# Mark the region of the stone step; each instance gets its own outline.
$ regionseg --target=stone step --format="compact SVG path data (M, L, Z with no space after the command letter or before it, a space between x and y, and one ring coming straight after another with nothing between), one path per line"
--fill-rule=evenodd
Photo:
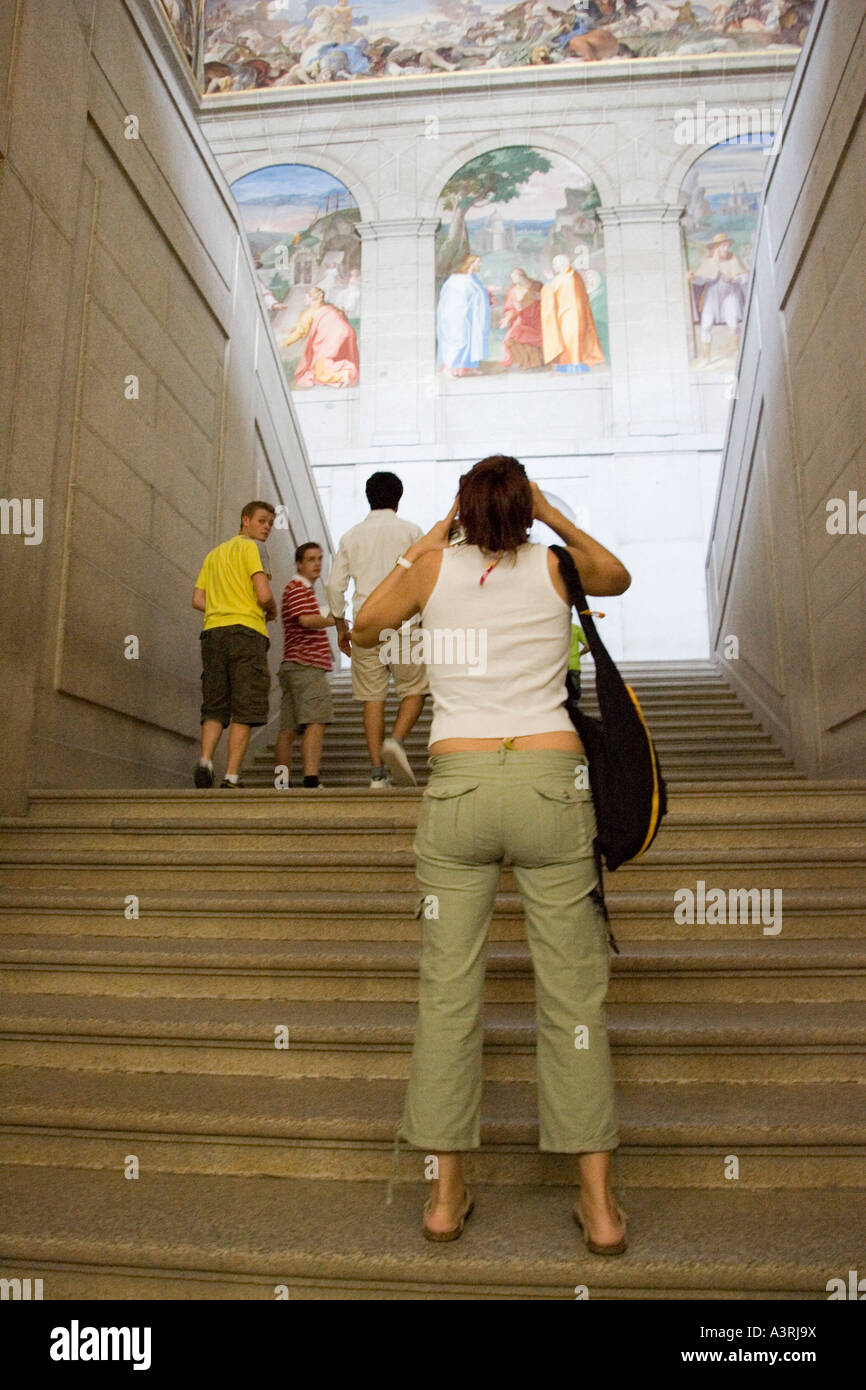
M717 754L683 752L671 755L659 750L660 768L665 781L675 788L681 783L699 778L726 780L734 776L744 781L754 780L766 774L774 779L797 777L791 765L774 752L741 754L728 751ZM319 774L321 786L313 790L320 791L353 788L360 790L379 791L370 786L371 770L369 759L360 753L355 759L342 755L329 755L326 748L320 766ZM234 795L253 789L272 789L278 792L286 790L282 783L287 773L276 771L274 765L268 761L261 763L248 763L243 772L243 786L234 790ZM410 762L417 786L423 790L430 778L424 758L412 757ZM287 774L293 790L306 790L300 783L302 775L299 758L295 758ZM218 785L211 789L202 789L202 795L222 794L223 798L228 790Z
M286 1051L222 1041L214 1043L90 1037L51 1035L7 1037L2 1043L1 1067L56 1067L72 1071L123 1071L132 1074L198 1073L285 1078L409 1078L410 1050L361 1043L299 1046ZM866 1049L814 1047L791 1048L785 1051L745 1045L739 1048L660 1047L657 1051L625 1045L614 1048L613 1065L617 1082L755 1081L791 1083L812 1081L833 1086L843 1082L866 1083ZM537 1073L534 1049L489 1047L483 1056L482 1075L489 1081L532 1081Z
M678 722L684 728L690 728L693 722L706 721L709 715L717 713L723 717L738 721L743 726L764 732L760 721L734 694L708 686L660 687L656 689L634 689L641 708L651 725L659 718ZM362 726L361 704L336 694L332 729L357 730ZM600 711L592 677L585 677L582 682L581 709L593 717L599 717ZM410 733L410 737L427 736L432 720L432 707L428 700ZM386 724L391 724L398 714L397 702L387 702L385 713ZM259 738L273 743L276 731L270 724Z
M621 671L626 681L641 701L657 698L679 698L696 704L715 699L727 699L743 709L748 709L732 687L719 677L703 677L687 675L682 677L663 677L659 679L634 678ZM351 681L338 674L331 677L332 692L336 709L344 711L357 710L360 702L356 702L351 693ZM581 665L582 693L584 700L594 702L596 698L596 679L592 662ZM396 712L400 703L393 691L389 691L385 701L387 713ZM428 694L421 717L429 717L432 705Z
M220 939L84 937L13 936L0 940L0 989L11 994L109 995L114 998L161 996L228 999L417 1001L418 945L409 943L296 941L278 943ZM631 944L612 960L611 1003L717 1003L866 1001L866 944L859 942L800 942L762 939L752 943L717 943L711 948L652 949L662 943ZM525 943L493 943L488 955L485 997L488 1002L533 1002L534 986L531 957Z
M365 849L362 857L353 848L338 848L324 837L313 847L288 848L281 832L264 832L253 826L250 831L262 839L263 849L241 836L240 848L232 849L221 831L204 831L190 837L185 830L166 841L160 831L145 849L142 835L118 833L88 843L88 836L63 833L56 838L48 834L31 849L28 836L0 848L0 871L8 885L15 869L90 868L95 861L101 868L122 868L134 862L149 867L202 868L209 872L220 865L234 871L244 867L284 869L300 872L329 867L364 874L403 872L414 869L414 856L409 846L393 847L391 836L382 836L377 846ZM808 868L848 866L855 875L866 863L862 833L845 837L854 843L811 846L764 845L706 848L698 855L693 846L677 847L665 843L664 830L645 853L617 869L621 881L645 872L655 874L667 868L704 875L726 867L729 873L755 866L782 872L801 864Z
M706 677L687 674L679 677L663 676L658 679L649 679L644 676L632 677L621 669L624 679L641 700L670 696L701 702L715 698L725 698L734 702L741 708L747 708L734 689L723 679L717 676ZM331 681L334 704L338 710L357 710L360 702L355 701L351 692L351 681L347 670L345 678L341 673L332 674ZM584 699L596 699L596 679L592 661L581 664L582 691ZM395 713L401 703L391 689L386 697L386 711ZM421 717L429 717L431 702L428 694Z
M287 1001L160 996L111 998L104 995L8 994L0 996L0 1033L8 1038L49 1037L108 1038L128 1042L162 1039L179 1043L224 1043L277 1050L274 1033L283 1026L289 1029L289 1048L343 1045L403 1049L411 1047L416 1017L415 1004L397 1001ZM609 1009L608 1022L612 1045L647 1048L731 1048L740 1050L809 1047L866 1049L866 1010L857 1002L798 1004L699 1004L615 1004ZM485 1010L485 1044L496 1049L527 1049L535 1046L534 1010L530 1004L496 1003Z
M78 826L62 821L55 825L44 822L0 826L0 842L10 863L24 852L32 855L59 852L93 855L124 850L190 852L197 855L202 848L231 852L280 850L296 853L308 850L355 856L393 851L411 852L417 819L407 815L405 825L380 825L374 820L356 825L335 824L322 816L303 817L293 796L286 796L283 805L291 803L292 815L245 821L243 814L215 821L191 811L189 819L144 819L136 825L119 820ZM705 850L722 849L860 849L866 852L866 822L859 818L824 822L806 818L786 822L770 817L751 823L719 820L716 824L688 819L676 812L667 816L653 850L689 850L698 861Z
M365 893L333 891L318 894L275 892L208 893L151 892L139 898L139 918L125 919L125 896L105 891L62 889L0 892L0 923L5 934L22 934L116 935L119 929L133 936L236 936L241 929L246 939L417 941L420 927L414 916L419 895L412 889L397 893ZM674 902L671 892L627 892L617 886L623 879L609 875L606 882L606 899L617 940L657 940L677 942L768 939L760 923L692 923L673 920ZM810 889L787 890L784 894L782 932L785 938L861 938L866 930L866 902L860 888ZM515 893L497 895L490 931L491 942L526 938L521 901Z
M269 788L241 790L233 793L179 788L30 791L28 817L4 819L2 826L21 826L33 819L85 825L123 817L130 824L140 824L149 817L184 820L190 815L217 820L299 815L332 816L335 824L364 822L389 823L416 814L421 790L390 788L378 793L361 786L297 792L290 797ZM723 815L736 821L792 812L792 802L798 811L822 819L826 816L866 819L866 785L863 781L841 780L812 781L788 776L768 786L743 785L738 781L708 781L699 779L678 785L670 798L672 808L695 817Z
M311 851L223 851L207 849L192 856L189 851L104 852L100 855L0 853L3 892L17 892L86 889L97 874L102 893L119 895L157 893L170 889L184 893L285 891L319 897L339 881L353 894L413 891L415 862L409 850L383 854L366 852L360 862L351 855ZM669 893L673 913L673 894L684 888L696 893L699 880L710 890L764 889L785 891L808 888L818 880L825 889L866 889L866 857L860 848L722 850L706 851L698 862L691 851L668 851L654 846L647 855L618 869L617 883L627 892ZM515 874L506 866L500 876L501 892L517 892Z
M298 973L355 972L379 975L417 973L419 946L417 941L283 939L261 940L238 937L167 936L158 939L129 936L4 935L0 936L0 964L46 961L59 966L98 964L138 966L144 961L153 968L195 968ZM620 941L620 953L610 959L614 977L711 977L790 974L809 975L866 972L866 939L786 940L776 936L769 944L764 937L749 941ZM532 973L532 957L526 941L491 942L487 960L487 971L508 976Z
M0 1107L0 1163L115 1168L133 1151L148 1174L161 1171L379 1180L416 1181L423 1173L424 1155L404 1148L395 1170L391 1152L406 1085L398 1080L296 1079L178 1074L154 1076L114 1072L71 1072L54 1068L7 1070ZM732 1152L739 1158L739 1187L859 1185L866 1146L866 1108L860 1084L686 1083L625 1083L617 1093L621 1141L616 1160L620 1181L721 1188L727 1185L724 1157ZM480 1149L470 1159L474 1181L567 1185L574 1182L574 1156L538 1153L537 1100L535 1084L490 1082L484 1087Z
M827 1281L857 1267L866 1233L866 1194L844 1190L742 1190L735 1186L701 1191L630 1187L619 1192L629 1218L629 1251L616 1261L588 1256L571 1216L572 1197L543 1185L474 1186L476 1209L461 1242L433 1247L419 1234L425 1184L395 1184L393 1204L385 1205L383 1184L260 1177L252 1178L152 1172L145 1181L124 1181L121 1170L9 1166L3 1172L7 1199L0 1222L0 1250L5 1272L44 1277L44 1298L275 1298L275 1285L287 1287L290 1299L530 1298L574 1300L576 1285L585 1287L591 1298L787 1298L827 1300Z
M671 715L666 721L652 721L651 732L659 750L709 752L768 750L783 756L769 735L759 727L719 717L696 726L684 726ZM366 755L367 748L363 730L356 722L353 726L329 723L324 742L325 750L348 760ZM428 730L418 730L416 726L403 742L412 753L426 755ZM272 761L275 748L271 745L264 749L257 749L255 755L257 761Z
M208 793L174 793L161 804L159 792L150 803L118 807L108 803L83 804L78 817L49 810L38 815L0 818L0 833L15 843L25 833L57 832L75 836L105 831L190 833L249 830L335 834L368 832L381 835L415 827L422 797L421 790L389 788L381 794L355 789L311 791L298 788L298 795L249 793L238 802ZM859 791L833 792L813 783L797 786L797 795L792 798L788 786L766 792L743 788L738 799L725 790L706 792L687 785L676 789L668 799L668 810L662 828L665 838L674 831L709 832L719 828L791 833L797 830L864 832L866 821L866 783ZM189 798L176 805L175 797Z
M737 735L723 733L715 744L700 735L692 740L672 737L668 740L655 740L661 768L666 777L668 768L680 771L686 766L693 766L697 769L723 770L728 766L732 777L738 776L741 769L766 767L788 769L788 775L797 776L791 762L772 743L755 740L740 740ZM328 769L335 775L339 772L355 775L370 769L370 760L365 746L326 738L323 747L322 767ZM245 776L253 771L267 772L273 764L272 756L255 754L245 765ZM427 755L425 746L414 749L410 746L411 759L416 776L425 771ZM299 767L299 754L295 752L294 764Z
M716 779L721 782L736 778L743 784L766 780L772 781L789 780L798 776L791 765L773 753L762 755L731 755L726 752L717 756L705 754L660 755L660 769L667 785L676 791L681 783ZM320 766L320 788L306 789L298 784L302 775L299 761L296 757L288 773L292 790L335 791L343 790L380 791L370 785L371 770L369 760L359 755L355 760L330 758L326 753ZM285 787L277 785L276 778L285 779L286 773L276 773L269 762L261 765L248 764L243 771L243 787L234 788L233 797L255 790L285 791ZM423 791L429 779L425 761L416 757L411 764L417 787ZM228 790L218 785L211 789L201 789L200 796L220 795L223 800ZM192 786L192 772L188 782Z
M721 705L689 715L678 709L665 707L645 714L656 743L680 739L696 746L702 741L710 747L717 745L728 735L741 739L746 746L761 742L776 748L773 738L747 714L738 708ZM328 725L325 746L356 747L366 751L366 744L358 712L344 718L338 717ZM429 738L430 720L418 722L404 739L405 746L414 752L426 754ZM260 759L273 759L275 748L273 740L258 739L253 746L254 755ZM596 718L598 712L586 710Z
M717 758L687 758L680 761L662 760L661 769L668 787L677 790L684 783L692 783L698 780L727 782L734 776L741 787L751 783L763 785L780 781L789 782L800 775L787 763L773 758L732 761L726 754ZM370 790L370 762L359 760L355 766L329 764L324 760L320 769L321 785L316 789L305 789L293 786L287 790L298 792L306 790L308 795L320 795L324 792L354 791L358 792ZM231 793L233 799L254 792L278 792L283 789L275 787L274 774L270 769L252 766L244 769L244 786ZM415 762L413 769L419 789L423 789L427 779L423 763ZM218 788L199 791L199 796L225 798L228 791Z

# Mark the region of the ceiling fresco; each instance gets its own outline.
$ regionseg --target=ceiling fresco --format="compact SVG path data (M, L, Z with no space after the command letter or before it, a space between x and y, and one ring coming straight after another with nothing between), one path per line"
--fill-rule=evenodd
M369 0L365 3L320 4L313 0L160 0L204 92L214 94L258 88L303 88L321 84L459 72L645 59L663 56L703 56L802 46L814 0L581 0L522 0L521 4L492 0Z

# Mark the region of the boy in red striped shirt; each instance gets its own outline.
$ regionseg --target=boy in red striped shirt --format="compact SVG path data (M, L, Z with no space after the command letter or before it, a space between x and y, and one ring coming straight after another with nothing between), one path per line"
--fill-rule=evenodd
M333 667L330 646L324 629L335 624L334 616L322 614L313 588L322 571L323 551L317 543L307 542L298 546L295 555L297 574L284 589L281 612L285 638L283 660L279 673L282 696L279 731L275 748L276 771L275 786L282 785L278 780L280 766L290 770L292 749L295 733L302 733L303 787L316 788L320 785L318 776L325 726L333 720L333 703L328 673Z

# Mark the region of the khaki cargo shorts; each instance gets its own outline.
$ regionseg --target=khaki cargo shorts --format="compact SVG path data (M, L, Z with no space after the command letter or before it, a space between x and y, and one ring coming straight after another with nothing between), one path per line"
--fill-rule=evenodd
M396 693L401 698L406 696L427 693L429 689L426 667L423 663L389 663L380 661L380 647L361 648L353 644L351 662L352 688L353 698L358 701L385 701L389 683L389 673L393 675Z
M279 669L278 677L282 693L280 716L280 731L290 730L303 731L307 724L320 723L326 724L333 721L333 704L329 673L320 667L294 662L284 662Z

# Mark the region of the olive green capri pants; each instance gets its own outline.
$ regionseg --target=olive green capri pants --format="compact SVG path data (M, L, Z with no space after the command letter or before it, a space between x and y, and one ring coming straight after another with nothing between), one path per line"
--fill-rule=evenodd
M535 973L539 1146L542 1151L577 1153L611 1150L618 1145L613 1076L604 1010L610 960L607 927L598 899L593 847L596 826L584 755L554 750L516 750L503 743L497 751L437 755L430 760L431 778L423 798L415 842L421 929L419 1009L407 1095L398 1138L429 1152L464 1151L479 1147L482 1076L482 1000L487 938L502 861L509 857L524 907L528 940Z

